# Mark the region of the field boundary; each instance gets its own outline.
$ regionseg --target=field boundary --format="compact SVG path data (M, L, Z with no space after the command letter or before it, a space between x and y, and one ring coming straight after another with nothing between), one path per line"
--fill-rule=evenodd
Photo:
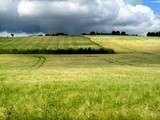
M116 60L117 59L109 58L100 58L103 60L109 63L113 64L122 65L126 65L133 66L134 64L129 63Z
M111 54L115 53L114 50L105 48L93 49L95 48L84 48L74 49L70 48L68 49L64 49L48 50L42 50L36 49L30 50L12 49L10 50L0 49L0 54Z

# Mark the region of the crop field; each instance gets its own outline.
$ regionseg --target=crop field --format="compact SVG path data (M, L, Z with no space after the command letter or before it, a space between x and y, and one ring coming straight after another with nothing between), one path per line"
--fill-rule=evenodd
M15 38L15 40L7 40L10 38L1 38L0 43L0 49L18 49L52 49L73 47L93 47L97 48L99 47L112 49L117 53L113 54L80 54L76 55L68 54L63 55L35 54L0 54L0 119L5 120L21 120L25 119L40 120L47 120L45 119L54 120L160 120L160 38L153 37L140 37L118 36L97 36L77 37L73 39L69 38L66 38L61 41L62 37L58 37L37 37Z
M35 36L33 37L26 37L8 38L0 38L0 44L1 48L0 49L0 53L11 54L20 54L18 53L25 54L41 54L45 53L50 54L58 54L77 53L84 53L82 54L89 53L112 53L113 51L112 49L108 49L103 47L96 43L90 40L89 38L81 36L61 36L39 37Z
M99 46L91 41L87 37L75 36L57 36L51 37L53 36L45 37L39 37L35 36L33 37L28 37L10 38L1 38L0 41L1 49L21 49L19 50L28 49L41 49L52 50L61 49L76 48L74 49L81 48L93 48L97 49L101 46Z

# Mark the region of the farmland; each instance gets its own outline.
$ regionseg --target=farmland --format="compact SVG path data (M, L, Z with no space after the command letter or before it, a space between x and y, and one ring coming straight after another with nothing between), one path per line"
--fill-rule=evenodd
M98 49L102 47L112 49L117 53L115 54L81 54L77 55L67 54L63 55L35 54L0 54L0 119L36 119L73 120L159 120L160 116L160 38L152 37L138 37L116 36L96 36L78 37L77 35L76 41L71 40L71 38L65 38L60 37L55 38L49 37L36 37L14 38L17 40L8 40L9 38L0 38L0 47L4 49L43 49L49 49L66 48L73 48L92 47Z
M47 37L43 37L31 36L33 37L28 37L10 38L1 38L0 41L1 48L0 49L0 53L17 53L32 54L34 53L39 54L48 53L46 54L52 53L50 54L61 53L66 53L64 54L71 53L108 53L112 53L112 49L103 48L103 47L90 40L89 38L81 36L61 36Z
M51 37L53 36L45 37L39 37L36 36L32 37L28 37L10 38L2 38L0 39L1 49L21 49L19 50L27 49L50 49L52 50L59 49L78 48L87 48L89 47L97 49L100 47L97 45L92 43L89 39L85 37L75 36L70 37L64 36L59 36Z

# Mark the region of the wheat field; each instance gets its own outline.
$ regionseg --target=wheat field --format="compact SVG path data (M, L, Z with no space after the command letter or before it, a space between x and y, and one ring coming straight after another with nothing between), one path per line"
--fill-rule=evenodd
M69 54L61 55L31 54L26 55L22 54L0 54L0 119L5 120L13 119L12 120L23 119L44 120L48 119L59 120L159 120L160 116L160 39L158 38L137 37L113 36L87 36L89 40L97 45L115 50L116 54L99 54L73 55ZM32 38L23 38L24 42L24 46L19 46L7 41L5 45L1 44L4 47L11 48L15 47L22 48L32 48L36 42ZM38 43L41 48L48 43L48 48L53 48L54 44L49 44L50 42L48 38L46 41L42 41ZM85 43L90 44L86 40ZM30 41L24 41L27 39ZM58 45L60 48L61 44ZM67 43L69 43L67 39Z

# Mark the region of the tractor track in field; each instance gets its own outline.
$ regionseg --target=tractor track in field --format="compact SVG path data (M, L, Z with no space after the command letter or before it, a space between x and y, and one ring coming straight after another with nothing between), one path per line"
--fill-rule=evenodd
M119 47L130 51L131 52L125 53L122 54L128 54L135 58L136 58L136 59L141 61L143 59L148 59L149 62L151 59L151 58L146 57L145 58L142 56L138 56L141 54L145 54L149 56L160 56L160 54L158 54L150 52L138 51L134 49L126 47L116 43L117 47L118 45ZM124 65L134 66L134 64L126 62L124 62L111 58L106 58L108 57L104 58L100 58L109 63L115 64ZM138 54L133 54L133 53L137 53ZM117 54L119 54L118 52Z
M160 54L158 54L150 52L138 51L134 49L121 45L117 43L113 43L115 44L121 48L124 49L131 51L127 53L123 53L122 54L124 54L128 54L136 59L136 60L141 61L143 59L147 59L149 61L152 59L149 57L145 57L145 58L141 55L140 57L140 54L145 54L149 56L160 56ZM121 61L117 59L105 57L106 58L102 57L104 58L101 57L101 59L107 62L112 64L125 65L134 66L135 65L133 61L133 64L131 63L126 62L121 60ZM96 45L103 48L103 45L99 44L98 43L93 41L94 40L90 39L91 42ZM116 53L120 55L121 53ZM133 54L136 53L138 54Z
M113 64L126 65L130 65L131 66L135 64L130 64L125 62L121 62L112 58L100 58L106 62ZM99 44L91 39L89 38L90 41L94 44L100 47L100 48L104 48L103 45ZM126 47L125 49L127 49ZM88 38L88 37L87 36L87 38ZM114 49L113 48L113 50L114 50Z
M138 51L134 49L121 45L117 43L113 43L115 44L121 48L124 49L132 51L130 52L126 52L129 53L139 53L151 55L155 55L159 56L159 54L154 53L150 52Z
M113 43L120 47L121 48L123 49L129 50L130 52L128 52L127 55L128 53L142 53L142 54L147 54L147 55L155 55L155 56L160 56L159 54L153 53L152 52L137 51L137 50L124 46L117 43ZM92 39L89 38L89 39L92 43L102 48L105 48L103 47L104 46L92 40ZM140 60L144 57L142 57L132 54L134 57L136 57L137 59L140 59ZM106 60L109 61L110 63L115 63L112 60ZM123 62L120 63L125 64ZM114 51L119 54L118 52ZM88 37L87 37L88 38ZM114 50L114 49L113 49ZM126 54L126 53L125 54ZM105 59L105 58L104 58Z
M32 67L39 68L41 68L43 66L47 59L45 58L47 57L41 56L34 56L36 59L37 57L37 59L36 63L32 65Z
M129 63L125 62L121 62L117 60L110 58L100 58L103 60L109 63L113 64L122 65L126 65L133 66L134 64Z
M139 54L135 54L137 55L131 53L131 54L128 55L133 56L131 57L135 58L135 60L141 61L143 59L147 59L149 62L151 59L152 58L148 56L152 56L160 56L159 54L157 54L146 52L138 52ZM101 59L109 63L113 64L124 65L135 66L134 61L132 65L132 63L125 62L124 60L124 63L121 59L121 61L116 58L117 59L112 58L108 57L110 58L106 57L104 58L103 56ZM140 54L144 54L148 55L145 57L141 56L143 55L140 56ZM124 59L128 59L124 57L123 59L126 60Z
M101 48L105 48L103 46L95 42L90 39L91 43L100 47Z
M104 48L102 45L92 40L91 38L83 36L84 37L88 39L91 43L101 48Z

